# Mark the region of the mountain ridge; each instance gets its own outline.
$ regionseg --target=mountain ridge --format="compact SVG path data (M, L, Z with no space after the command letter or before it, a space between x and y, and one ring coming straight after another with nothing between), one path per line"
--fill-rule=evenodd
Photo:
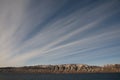
M109 64L102 66L96 66L84 64L59 64L55 65L40 65L30 66L16 67L2 67L0 68L0 72L5 73L108 73L106 72L110 73L109 72L111 73L116 72L120 72L120 64Z

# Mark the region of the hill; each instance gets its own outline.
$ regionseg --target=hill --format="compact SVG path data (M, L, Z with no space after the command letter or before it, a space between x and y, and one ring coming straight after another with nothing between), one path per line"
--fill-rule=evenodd
M59 65L41 65L31 66L17 67L2 67L0 68L0 72L5 73L115 73L113 72L117 73L115 72L120 72L120 64L110 64L102 66L93 66L82 64L63 64Z

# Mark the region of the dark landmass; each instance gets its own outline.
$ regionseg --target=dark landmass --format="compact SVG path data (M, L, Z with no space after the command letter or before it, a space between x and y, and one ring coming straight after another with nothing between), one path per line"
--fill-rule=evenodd
M41 65L31 66L17 67L1 67L0 69L0 73L120 73L120 64L110 64L102 66L93 66L81 64L63 64L61 65Z

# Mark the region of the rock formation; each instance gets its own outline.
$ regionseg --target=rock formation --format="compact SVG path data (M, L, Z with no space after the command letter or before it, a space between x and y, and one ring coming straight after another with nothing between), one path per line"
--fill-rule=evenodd
M43 65L31 66L17 67L2 67L0 68L0 72L6 72L4 73L8 72L21 73L98 73L113 72L120 72L120 64L110 64L102 66L93 66L81 64L63 64L61 65Z

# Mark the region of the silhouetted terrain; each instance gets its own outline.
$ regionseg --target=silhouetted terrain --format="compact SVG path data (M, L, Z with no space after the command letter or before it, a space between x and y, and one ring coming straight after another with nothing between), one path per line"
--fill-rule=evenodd
M43 65L31 66L17 67L1 67L0 70L1 73L112 73L116 72L114 73L120 72L120 64L110 64L102 66L93 66L81 64L64 64L60 65Z

